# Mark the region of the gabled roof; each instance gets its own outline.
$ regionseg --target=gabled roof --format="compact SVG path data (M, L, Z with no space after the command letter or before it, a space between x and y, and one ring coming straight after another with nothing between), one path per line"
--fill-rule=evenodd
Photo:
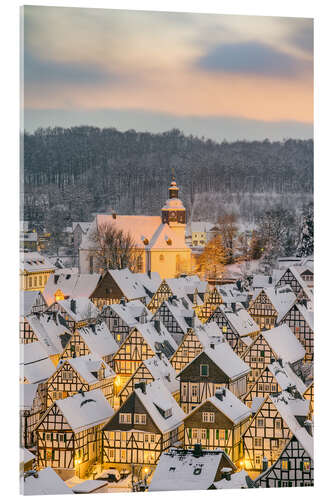
M162 381L156 380L146 385L145 393L143 393L141 388L136 388L134 391L137 396L156 425L163 434L179 427L183 422L185 414L173 397ZM165 418L158 408L164 411L171 409L171 416Z
M177 298L169 299L163 302L163 304L170 312L178 324L183 333L186 333L189 327L189 323L187 322L185 318L192 318L194 313L193 309L190 306L187 300L184 297L180 299Z
M190 223L190 226L191 232L207 232L211 231L214 227L214 224L210 223L211 222L199 221L194 221Z
M269 280L270 280L270 276L267 275L257 274L253 276L252 287L254 289L260 288L265 288L269 286L270 285Z
M221 335L221 339L208 343L203 347L203 351L199 354L185 367L178 373L177 378L183 372L204 353L205 353L216 366L232 380L236 379L243 375L245 375L251 371L250 367L235 353L229 344L225 339L223 335Z
M254 482L249 476L247 472L243 469L238 472L231 474L230 479L223 479L217 482L213 482L216 489L240 489L255 488L257 487Z
M234 311L230 308L221 303L214 311L220 310L222 314L226 317L235 333L241 336L247 336L260 330L259 326L250 315L247 311L240 303L236 303Z
M81 328L77 330L79 334L88 347L91 352L101 357L113 354L118 350L118 345L109 330L105 322L100 323L92 324Z
M21 377L22 381L26 378L31 385L48 379L52 375L55 370L55 367L50 359L40 341L20 345L21 354L20 359Z
M26 316L26 319L37 338L41 343L49 356L60 354L63 352L72 335L71 331L66 327L64 325L65 320L61 323L59 319L61 315L55 312L52 314L43 313L39 314L33 314Z
M32 452L25 448L21 448L20 451L20 461L25 463L24 464L36 459L36 457Z
M304 271L307 268L295 266L291 266L287 268L283 274L280 279L284 276L283 275L289 271L292 273L299 284L302 288L305 294L308 298L309 300L313 300L313 293L301 276L300 273Z
M281 322L283 322L290 311L293 307L296 307L301 314L308 325L313 331L314 329L314 312L298 302L295 302L287 312L281 320Z
M104 368L104 379L109 378L114 378L116 375L114 371L103 361L99 355L94 353L83 356L79 356L75 358L67 358L59 363L63 364L68 363L80 376L84 381L90 385L96 384L99 379L93 374L98 371L102 368Z
M20 386L20 409L23 410L29 410L31 409L38 390L38 383L21 383Z
M43 297L40 291L21 291L20 302L20 314L21 318L26 316L32 312L32 308L36 303L38 298L42 298L42 301L44 301Z
M224 457L226 461L230 466L230 470L235 470L235 466L222 449L208 450L202 450L200 457L195 457L192 450L186 450L174 448L170 448L167 452L162 453L160 457L149 487L149 491L197 490L207 490L213 483L221 465L221 461Z
M91 391L76 394L61 400L57 400L54 404L56 404L64 416L66 420L74 432L77 433L103 423L113 415L114 411L99 388Z
M86 233L90 227L92 223L93 222L72 222L72 228L71 226L72 232L76 229L76 227L79 225L83 232Z
M179 382L176 378L176 372L174 368L171 364L167 357L162 353L161 353L160 357L157 355L147 359L143 361L143 363L152 375L154 380L160 380L172 394L177 391L179 391Z
M40 470L36 473L36 477L32 475L24 479L22 476L21 483L21 492L25 495L53 495L74 494L71 488L68 487L65 482L60 477L51 467L47 467L47 468Z
M220 400L216 395L211 397L204 401L197 407L190 412L185 418L185 420L191 415L200 410L204 404L208 401L212 403L216 408L219 411L223 414L235 425L241 422L247 418L251 415L251 409L247 406L239 399L228 389L224 388L225 393Z
M50 271L54 271L55 269L54 265L49 261L47 257L43 256L38 252L26 252L20 254L20 270L32 273L33 272Z
M160 276L158 272L151 272L150 276L146 273L133 273L133 278L140 282L143 286L150 294L154 294L157 290L162 281Z
M260 293L264 293L268 298L274 307L277 312L277 322L279 322L286 313L296 301L296 297L294 293L289 285L281 287L275 287L271 286L264 289L259 290L253 295L252 302L258 297Z
M135 327L141 334L144 339L151 348L153 352L162 351L169 359L176 350L178 346L171 335L165 327L163 323L159 322L159 332L155 327L153 322L148 322L146 323L138 323Z
M103 307L103 311L107 311L109 309L115 312L129 327L133 327L137 325L138 321L136 318L140 317L144 313L145 313L147 320L150 321L152 317L152 314L140 300L133 300L128 302L123 303L111 304Z
M59 304L73 321L78 322L88 320L93 318L97 318L100 313L99 309L87 298L81 297L77 298L68 299L57 301L57 304ZM75 313L72 308L72 303L75 307Z
M240 291L235 284L226 284L224 285L216 286L217 291L218 291L222 298L223 302L228 304L238 302L238 303L247 302L249 298L249 295L247 291Z
M290 367L289 363L280 360L268 365L267 368L274 377L281 388L283 390L287 389L288 386L296 386L297 390L302 394L306 391L306 387L302 380L298 377Z
M143 298L147 296L146 291L143 286L141 280L138 279L136 275L132 273L129 269L126 268L121 270L108 270L108 272L122 292L125 297L130 300Z
M81 274L68 272L67 274L65 268L63 272L50 275L43 292L43 295L48 305L55 303L55 294L59 289L65 297L72 298L89 298L94 291L101 277L99 274Z
M305 349L299 341L291 330L288 325L283 324L275 328L265 331L261 332L262 336L266 341L277 357L282 359L287 362L292 363L300 360L304 358L305 354Z

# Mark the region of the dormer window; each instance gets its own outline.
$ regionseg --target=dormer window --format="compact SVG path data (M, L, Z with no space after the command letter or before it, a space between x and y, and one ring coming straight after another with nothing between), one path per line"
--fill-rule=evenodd
M165 418L168 418L172 416L172 408L168 408L170 409L165 410L164 415Z

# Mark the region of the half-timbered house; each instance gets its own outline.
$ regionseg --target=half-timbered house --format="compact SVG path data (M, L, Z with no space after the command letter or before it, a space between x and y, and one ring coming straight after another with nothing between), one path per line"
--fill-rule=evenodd
M118 345L121 345L126 339L132 329L139 323L146 323L147 321L151 321L152 317L151 313L141 301L137 300L126 302L124 298L122 298L119 303L108 305L103 307L101 315L115 339Z
M227 470L231 478L234 474L236 467L226 453L222 450L211 450L203 449L198 445L193 449L184 449L172 448L161 455L152 479L149 486L148 491L201 490L208 490L214 482L222 480L225 474L224 470Z
M20 333L20 343L27 343L39 341L44 348L52 362L57 366L61 355L66 347L71 338L72 334L68 327L67 329L65 320L61 314L56 312L47 312L43 313L37 313L26 316L24 326L24 331Z
M172 337L163 324L156 319L154 322L143 323L135 326L121 346L119 347L112 360L112 366L117 376L117 381L119 384L119 389L125 385L138 368L141 362L157 354L157 352L162 352L169 359L177 349L177 345Z
M57 301L48 308L47 312L50 311L60 312L63 317L65 318L68 328L70 328L73 333L76 329L86 325L96 320L100 314L99 309L88 299L83 297L81 298L76 298L61 300Z
M296 297L292 290L288 285L283 287L270 287L256 291L253 296L248 307L248 311L254 320L260 327L261 330L267 330L276 326L289 309L296 300Z
M128 268L120 270L116 269L106 271L93 292L90 296L93 303L100 309L107 305L118 303L123 297L126 301L139 300L145 304L150 299L141 281L137 277L137 275L132 273Z
M204 300L208 292L208 283L200 280L197 276L185 276L187 277L173 278L163 280L148 305L148 309L154 314L164 301L168 300L169 297L179 298L177 299L187 298L192 306L202 306Z
M157 355L142 361L135 372L122 389L119 394L119 404L122 405L133 391L136 384L143 382L147 384L155 380L159 380L164 383L164 384L176 400L179 399L179 382L176 378L176 372L169 360L163 353L158 352Z
M243 450L241 437L249 425L251 413L250 409L239 400L232 392L225 388L216 391L215 395L204 401L186 416L184 420L184 444L185 448L193 448L194 444L199 444L206 449L222 448L237 466L243 457Z
M62 269L57 271L52 275L49 278L43 291L43 295L48 305L49 306L57 301L74 298L82 298L89 299L96 288L101 277L99 274L79 274L75 272L66 271L66 269Z
M276 284L277 287L282 286L289 285L293 291L296 296L298 300L303 298L312 301L313 299L313 293L312 289L313 285L313 272L310 268L299 266L290 266L285 270L280 278Z
M268 488L275 487L298 487L313 486L314 482L314 456L313 427L311 421L295 416L293 411L289 411L288 404L282 400L278 400L276 405L282 417L288 426L292 434L290 438L278 458L269 468L265 470L255 479L255 483L260 487L264 487Z
M260 328L243 306L239 303L235 303L230 307L226 306L222 304L217 307L208 319L207 323L212 321L217 323L226 339L236 354L241 356L255 337L259 334Z
M275 328L261 332L243 354L242 359L250 366L251 370L248 379L250 389L266 366L279 359L281 359L291 364L292 368L296 370L302 362L306 352L291 330L285 323Z
M312 419L314 410L314 382L312 381L303 392L303 397L308 400L309 400L309 418Z
M92 323L75 330L60 359L64 359L95 354L99 356L110 366L114 353L118 350L118 345L108 329L106 323L102 321L97 323Z
M216 390L223 388L227 388L240 398L247 392L247 376L250 371L250 367L234 353L234 352L222 335L221 338L211 342L209 345L205 345L201 353L197 356L186 366L178 373L177 377L180 381L180 404L185 413L188 413L198 406L201 402L216 394Z
M194 317L193 322L194 326L188 329L176 351L170 360L177 373L184 368L201 352L204 346L216 341L222 338L221 330L215 322L205 323L204 325Z
M294 386L287 389L276 396L272 395L266 397L264 401L253 418L250 425L243 435L244 457L245 469L261 472L262 470L263 458L266 457L268 468L279 458L282 451L292 436L293 432L289 425L289 421L285 415L290 415L294 422L303 422L308 418L309 408L309 401L303 399Z
M163 302L154 314L153 318L161 321L170 333L177 344L179 345L188 329L192 324L192 318L195 313L187 298L183 297L179 299L171 295L167 300Z
M22 383L20 386L20 446L26 448L30 448L35 445L34 428L39 420L44 408L42 399L43 397L40 393L41 388L40 388L39 384L26 384Z
M143 382L137 386L128 398L105 426L103 430L103 464L104 468L130 466L132 463L154 467L162 453L183 439L183 420L185 415L162 381L158 380L147 385Z
M289 326L306 351L305 357L305 361L312 361L314 354L314 313L307 308L307 300L303 304L296 302L280 321L280 324L285 323Z
M81 356L74 358L68 358L63 361L61 360L58 367L46 383L47 389L47 406L52 405L54 401L71 396L81 391L87 392L96 389L100 389L111 406L113 406L113 389L115 374L111 368L103 361L101 357L96 354L88 354L90 355Z
M40 291L21 291L20 300L20 322L19 331L20 343L25 343L31 340L28 339L35 337L29 324L26 319L27 316L31 314L40 313L44 312L46 310L47 306L42 294ZM38 339L35 338L31 341Z
M195 311L198 318L204 323L206 322L218 305L222 304L223 300L221 295L216 286L206 294L205 300L203 304L200 304L195 307Z
M101 459L101 428L109 418L113 415L114 411L99 389L86 392L81 392L67 398L55 401L43 415L35 428L37 444L37 463L38 469L50 466L64 479L73 476L84 477L89 471L89 467Z
M259 398L265 399L269 394L275 394L287 389L288 386L295 386L301 395L307 389L300 377L298 377L292 369L289 363L288 363L280 359L279 360L267 365L262 371L243 399L243 402L251 408L253 402Z

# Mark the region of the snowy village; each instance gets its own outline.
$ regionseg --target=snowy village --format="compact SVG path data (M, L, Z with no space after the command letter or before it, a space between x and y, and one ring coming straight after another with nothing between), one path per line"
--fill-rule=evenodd
M313 216L309 211L302 215L299 241L296 251L286 256L276 242L281 240L281 221L267 216L261 229L266 228L266 236L256 228L240 229L232 215L213 221L189 220L175 173L171 172L160 203L160 215L120 215L115 210L95 214L93 220L74 222L63 231L63 238L75 259L50 253L48 245L56 235L29 228L29 221L21 221L21 250L20 277L21 299L19 338L21 353L20 376L20 481L22 494L72 494L114 492L246 488L305 487L314 485L313 428L314 417L313 234Z

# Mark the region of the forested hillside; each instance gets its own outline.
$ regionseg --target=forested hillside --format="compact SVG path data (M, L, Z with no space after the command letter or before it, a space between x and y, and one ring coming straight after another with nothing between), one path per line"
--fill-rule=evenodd
M288 140L281 142L259 141L249 142L243 141L218 143L208 140L184 135L177 129L162 134L140 133L133 130L121 132L113 128L103 129L84 126L65 129L61 128L38 129L34 134L24 133L24 202L24 217L34 222L46 221L52 211L61 211L66 222L73 220L90 220L92 212L114 210L120 213L158 214L162 204L166 198L172 170L174 167L181 195L190 213L194 205L199 218L198 201L203 193L218 193L219 198L230 199L231 192L238 200L243 197L251 198L248 193L256 193L254 198L263 197L265 193L274 193L277 199L304 199L311 198L313 186L313 140ZM241 211L247 211L246 205Z

